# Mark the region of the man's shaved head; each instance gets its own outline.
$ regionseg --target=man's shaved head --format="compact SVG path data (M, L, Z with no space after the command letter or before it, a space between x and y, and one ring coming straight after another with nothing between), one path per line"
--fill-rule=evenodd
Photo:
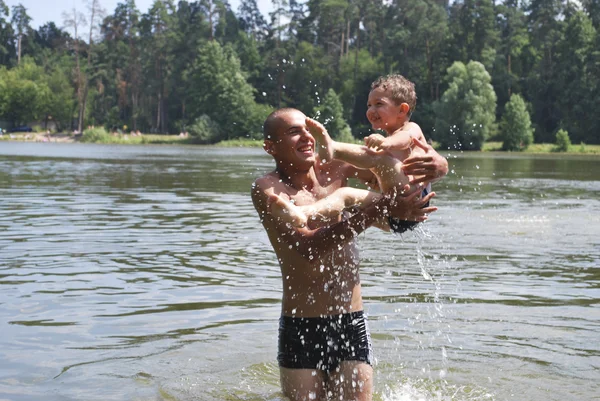
M276 110L269 115L266 119L263 125L263 130L264 140L275 140L279 134L278 130L281 117L289 113L297 112L301 113L300 111L294 108L282 108Z

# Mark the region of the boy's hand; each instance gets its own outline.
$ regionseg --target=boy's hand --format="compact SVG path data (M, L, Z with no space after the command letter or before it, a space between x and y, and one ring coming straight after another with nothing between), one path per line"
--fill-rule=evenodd
M305 123L307 128L311 134L313 136L317 135L318 138L321 138L323 132L327 132L325 127L319 122L318 121L308 117L306 117Z
M403 162L402 171L407 175L417 177L410 181L411 184L416 184L435 181L445 176L448 172L448 163L446 159L435 151L431 145L422 142L416 139L413 139L413 144L421 148L426 153L409 157Z
M385 137L383 135L379 134L375 133L377 134L372 134L364 138L365 141L365 145L369 148L377 150L385 150L388 148L387 147L384 141L385 141Z

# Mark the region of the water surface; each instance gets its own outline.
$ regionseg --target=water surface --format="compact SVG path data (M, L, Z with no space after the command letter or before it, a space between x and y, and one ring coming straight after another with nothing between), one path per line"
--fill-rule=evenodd
M250 182L273 167L263 150L164 146L119 146L0 142L0 400L281 400L275 357L281 286L278 265L249 198ZM449 154L452 173L436 186L438 211L419 231L398 237L371 229L361 236L363 291L377 358L375 377L375 400L599 400L598 374L600 367L600 159L592 157L555 155L473 154Z

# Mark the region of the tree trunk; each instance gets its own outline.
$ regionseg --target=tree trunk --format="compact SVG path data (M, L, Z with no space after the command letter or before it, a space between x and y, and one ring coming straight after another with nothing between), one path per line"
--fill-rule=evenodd
M432 68L432 59L430 45L429 39L426 39L426 56L427 60L428 80L430 88L430 94L432 100L434 97L433 77Z
M161 116L161 104L162 100L161 99L162 95L162 91L159 90L158 94L157 109L157 115L156 126L156 130L160 132Z
M350 20L349 18L347 22L346 33L346 49L345 54L347 55L349 54L350 36Z
M21 59L21 51L22 36L23 35L19 34L18 39L18 65L20 65Z
M511 55L509 52L507 59L508 80L508 95L510 99L511 93L511 85L512 81L511 66Z

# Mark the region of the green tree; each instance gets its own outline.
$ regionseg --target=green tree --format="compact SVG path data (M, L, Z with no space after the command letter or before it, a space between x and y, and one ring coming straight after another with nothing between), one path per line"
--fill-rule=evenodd
M371 56L367 49L356 50L343 57L340 64L339 82L340 92L340 97L344 105L345 115L347 120L353 128L356 136L361 132L369 131L370 125L366 117L366 107L371 83L379 76L384 74L384 67L381 59Z
M445 149L480 150L486 139L496 131L495 121L496 95L490 83L491 79L483 64L475 61L471 61L466 65L461 62L455 62L447 71L446 79L450 85L436 105L436 137Z
M569 133L574 142L594 142L593 134L600 132L599 119L596 114L589 111L596 109L598 103L600 86L600 75L594 64L594 50L597 33L592 24L590 18L581 11L577 11L567 17L563 40L556 47L556 85L560 90L560 96L552 102L560 112L561 121L560 126L568 127Z
M0 65L9 66L14 58L14 31L8 19L9 13L9 9L4 0L0 0Z
M268 26L264 17L258 8L256 0L246 0L240 3L239 11L240 28L251 36L253 39L258 40L264 38Z
M351 141L353 139L351 131L344 117L343 107L339 97L333 89L329 89L323 100L323 102L316 110L317 117L323 124L331 136L338 141L347 142Z
M465 0L461 2L454 2L450 9L450 31L453 39L451 43L452 47L452 52L457 60L465 62L472 60L480 61L488 69L492 68L496 55L496 50L499 43L499 32L497 26L493 0Z
M228 139L238 137L257 137L261 130L262 123L265 117L264 110L257 107L254 100L253 89L247 82L241 68L239 60L230 46L222 47L217 41L209 41L199 47L197 57L190 71L190 92L189 115L193 122L199 116L206 115L213 121L219 125L222 137L217 139Z
M38 117L40 120L43 119L45 129L50 121L54 121L59 131L70 128L75 115L76 105L76 97L75 88L71 80L71 76L73 69L73 60L69 55L63 54L56 54L49 65L40 67L32 70L33 76L47 86L48 92Z
M174 17L175 7L172 0L155 0L148 12L142 16L140 23L140 45L144 50L141 55L142 74L146 76L142 102L148 102L144 112L145 124L150 127L151 131L167 133L169 124L167 111L168 101L171 94L172 84L173 60L175 56L172 50L172 44L176 42L175 38L176 32L174 28L176 21Z
M506 104L502 119L500 124L501 136L503 140L502 150L513 151L520 151L526 149L533 141L533 131L531 124L530 116L523 98L519 95L513 94L510 99Z
M35 65L29 57L23 59L21 65L8 71L5 67L0 67L0 81L4 96L4 104L2 107L3 113L2 117L15 125L25 124L41 119L50 102L50 91L46 82L46 77L42 68Z
M500 33L500 39L497 62L493 74L493 84L496 90L498 97L498 105L502 106L507 102L514 91L521 92L520 78L523 73L523 63L521 57L525 48L529 43L529 38L527 33L526 18L524 11L518 7L518 0L507 0L502 4L497 6L497 16Z
M529 73L525 78L527 86L526 93L533 106L532 120L536 129L536 140L544 142L551 142L553 133L560 124L560 112L555 100L562 96L562 90L557 83L556 55L557 45L562 39L564 22L562 17L564 4L561 0L532 0L527 6L528 20L528 26L530 38L530 48L526 50L531 56L527 66Z
M142 77L140 55L139 23L140 15L133 0L126 0L125 2L118 4L113 14L106 17L100 27L102 39L96 49L95 62L94 96L91 117L92 121L105 125L109 128L126 125L133 130L137 130L141 106L140 101L142 87ZM110 115L110 122L105 118Z
M27 9L21 4L16 5L18 6L13 6L12 11L12 23L15 28L17 36L17 63L20 64L21 60L23 36L28 34L31 30L30 24L31 18L27 13Z
M435 123L435 116L430 106L432 102L440 98L440 87L447 65L445 50L449 33L448 26L448 13L439 3L423 0L394 0L391 5L385 22L386 30L386 49L383 56L386 64L386 71L399 71L413 82L418 89L418 95L419 101L413 119L418 122L424 131L429 132Z
M210 28L208 18L199 2L178 1L177 12L174 15L175 22L172 27L172 38L169 44L169 51L172 55L171 68L172 72L169 76L169 85L172 89L167 107L170 124L170 129L177 128L178 132L184 130L188 121L189 87L189 69L197 55L192 49L197 49L200 44L208 40Z

